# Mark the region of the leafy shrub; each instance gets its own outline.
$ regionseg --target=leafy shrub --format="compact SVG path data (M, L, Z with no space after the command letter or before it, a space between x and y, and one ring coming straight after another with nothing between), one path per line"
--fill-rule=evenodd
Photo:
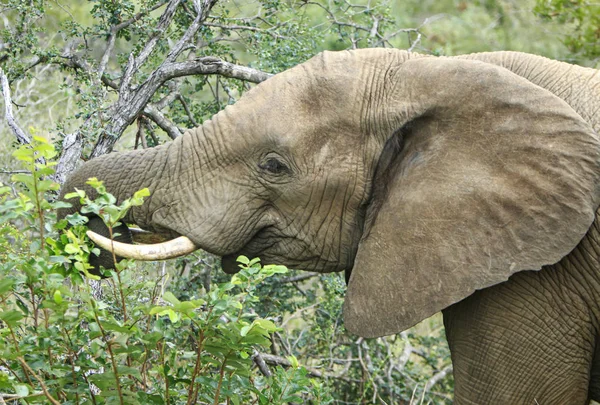
M15 197L10 187L0 187L0 242L3 253L0 269L0 390L26 402L75 403L149 403L164 404L222 403L240 404L302 403L309 399L326 404L332 399L321 384L310 377L293 356L288 359L290 367L279 367L267 377L251 371L258 350L270 347L270 335L280 329L269 319L259 316L251 308L259 299L255 294L257 285L271 276L288 272L284 266L261 266L257 259L240 258L241 271L227 282L215 284L199 298L181 301L170 291L160 292L164 280L148 281L135 276L133 262L120 262L109 280L108 294L100 298L81 273L89 277L87 257L95 252L84 237L86 219L78 214L56 223L52 211L66 203L49 201L48 193L57 189L57 185L43 178L52 172L52 163L40 162L54 157L54 147L37 137L34 145L20 148L14 156L24 163L30 173L17 175L12 179L21 187ZM98 199L90 200L80 190L74 195L86 201L85 211L100 214L110 228L115 226L128 208L143 203L144 190L116 207L114 199L97 180L90 180L98 193Z
M284 266L261 265L257 259L239 258L241 271L233 276L224 275L209 255L199 253L165 264L145 264L123 261L101 283L89 271L88 256L98 253L85 237L87 218L77 213L57 223L54 211L66 202L53 201L58 185L46 179L52 172L54 148L42 138L35 138L33 145L21 147L14 155L28 172L15 175L11 186L0 186L0 386L2 399L22 403L112 404L165 404L402 403L451 402L452 379L444 378L449 370L449 352L438 320L433 320L425 338L414 331L382 339L361 339L346 333L340 316L345 286L342 275L289 272ZM116 226L128 208L141 204L148 190L142 190L117 206L115 199L97 179L89 180L99 196L92 201L80 190L67 197L82 199L85 213L100 215L110 228ZM434 379L437 391L431 390Z

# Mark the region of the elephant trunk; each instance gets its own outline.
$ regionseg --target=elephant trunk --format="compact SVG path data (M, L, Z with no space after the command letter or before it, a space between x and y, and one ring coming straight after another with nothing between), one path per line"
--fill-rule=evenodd
M139 150L122 153L111 153L89 161L71 175L61 189L60 199L64 199L65 195L72 192L76 189L84 190L91 199L97 198L97 192L85 182L94 177L103 182L108 192L115 196L118 204L132 196L134 192L145 187L153 189L163 174L161 170L167 157L170 144L156 148ZM143 206L129 212L125 221L137 223L141 226L147 222L143 212L148 211L149 205L146 201ZM59 218L63 218L68 215L80 211L81 207L79 200L74 198L69 201L73 207L60 209L58 213Z
M164 192L165 184L173 179L175 163L179 158L183 139L154 148L118 153L112 153L89 161L71 175L62 187L60 199L64 199L65 195L78 189L84 190L91 199L97 198L97 191L85 182L90 178L95 177L102 181L108 192L115 196L118 204L129 198L139 189L148 188L151 194L141 206L132 208L127 214L122 224L112 231L118 235L113 238L117 245L132 246L133 238L129 229L124 223L132 223L157 233L164 239L179 236L173 230L154 226L152 219L153 213L162 207L168 206L174 202L164 199L170 194ZM94 268L92 272L99 275L98 267L114 268L114 257L109 251L114 248L109 238L109 231L100 218L91 216L88 223L90 237L103 249L99 257L91 256L90 263ZM172 250L173 241L169 242L167 247L160 245L147 248L141 253L128 254L127 249L115 250L118 259L125 258L139 258L143 257L147 260L157 260L170 258L189 253L197 248L189 239L182 237L175 242L175 254ZM58 213L59 220L82 209L79 199L75 198L69 200L73 207L60 209ZM183 242L184 248L179 242Z

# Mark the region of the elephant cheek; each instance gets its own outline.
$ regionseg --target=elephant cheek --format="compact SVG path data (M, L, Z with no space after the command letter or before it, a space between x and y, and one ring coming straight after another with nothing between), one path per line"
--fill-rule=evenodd
M241 270L240 269L239 265L236 260L237 256L233 255L222 256L222 268L225 273L229 274L233 274L237 273Z

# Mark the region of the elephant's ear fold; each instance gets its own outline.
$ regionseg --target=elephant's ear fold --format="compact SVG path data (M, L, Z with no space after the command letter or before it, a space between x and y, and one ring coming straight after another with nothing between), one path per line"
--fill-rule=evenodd
M375 337L397 333L481 289L504 281L517 271L539 269L543 266L556 263L578 244L594 220L600 192L600 146L598 134L561 99L507 70L480 62L428 58L407 61L392 74L397 117L390 119L389 105L386 118L401 124L383 148L375 177L371 208L352 271L344 306L345 324L349 331L365 337Z

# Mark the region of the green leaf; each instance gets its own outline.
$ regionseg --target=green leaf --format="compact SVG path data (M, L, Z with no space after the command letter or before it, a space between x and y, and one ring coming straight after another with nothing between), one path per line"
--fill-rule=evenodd
M10 310L8 311L0 312L0 320L4 321L5 322L12 327L16 326L17 322L22 319L24 318L24 316L22 312L15 310Z
M265 319L260 318L254 320L253 323L257 325L263 330L270 333L270 332L274 332L278 330L279 329L272 321Z
M168 291L166 291L163 295L162 299L174 305L177 305L181 303L179 299L176 298L174 294Z
M177 323L179 319L179 315L174 311L171 309L170 308L167 312L167 316L168 315L171 322L173 323Z
M60 291L59 290L55 290L54 295L53 293L53 298L55 303L60 305L63 301L63 299Z
M7 277L8 278L4 278L0 279L0 294L2 294L8 291L10 291L15 284L15 280L13 278Z
M250 261L246 256L242 255L240 255L239 257L238 255L237 262L238 262L242 264L247 265L251 262Z
M240 333L241 336L244 337L245 337L252 328L255 325L253 324L249 324L251 325L247 325L241 328Z
M24 397L28 396L30 391L28 386L24 384L14 384L13 387L15 391L16 395L23 397Z
M74 246L76 245L69 243L71 244L67 244L64 248L64 251L69 254L74 254L79 253L80 249L78 246Z
M77 191L69 193L68 193L63 197L66 199L70 199L78 197L79 198L85 198L86 194L84 190L80 190L76 188L75 189Z

